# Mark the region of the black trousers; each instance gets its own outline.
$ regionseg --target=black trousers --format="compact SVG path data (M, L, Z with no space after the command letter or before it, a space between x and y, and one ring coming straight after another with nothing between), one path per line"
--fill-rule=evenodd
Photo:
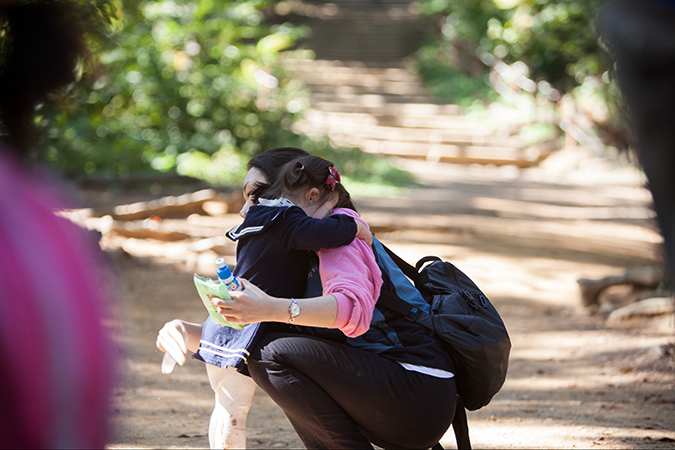
M429 448L440 440L452 423L456 404L455 378L442 379L406 370L397 363L376 354L324 339L293 333L271 332L266 333L248 360L250 374L256 382L283 410L306 447L313 449L373 449L371 442L383 448Z

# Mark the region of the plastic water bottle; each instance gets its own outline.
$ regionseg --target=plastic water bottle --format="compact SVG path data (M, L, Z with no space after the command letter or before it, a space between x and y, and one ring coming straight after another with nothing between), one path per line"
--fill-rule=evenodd
M223 258L218 258L215 262L217 268L216 271L218 277L221 282L227 286L228 290L233 291L243 290L243 286L237 277L232 274L231 270Z

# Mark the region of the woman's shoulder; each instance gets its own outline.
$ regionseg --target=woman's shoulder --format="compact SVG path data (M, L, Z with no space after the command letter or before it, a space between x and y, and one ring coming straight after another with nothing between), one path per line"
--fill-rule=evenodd
M335 208L332 214L334 215L336 214L347 215L356 219L361 219L361 216L354 210L346 208Z

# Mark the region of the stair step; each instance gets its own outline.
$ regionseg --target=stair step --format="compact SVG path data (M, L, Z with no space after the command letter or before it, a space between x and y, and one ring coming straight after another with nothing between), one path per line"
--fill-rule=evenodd
M333 145L359 148L367 153L461 164L515 165L519 167L529 167L547 157L546 149L527 148L512 127L499 128L485 121L463 116L459 106L446 104L428 95L417 75L399 63L387 68L369 63L317 60L309 62L293 62L288 65L290 72L305 81L306 87L312 92L311 108L307 110L304 119L294 125L294 131L313 137L329 137Z
M373 86L380 84L397 85L409 84L421 87L421 81L417 76L410 74L400 74L396 72L390 72L370 70L362 70L336 71L329 68L319 71L304 71L294 70L290 73L305 80L307 84L316 85L330 85Z
M389 127L394 127L425 130L458 131L470 132L477 134L484 134L493 132L493 128L489 127L484 123L461 115L422 115L416 116L387 114L381 115L351 112L329 112L310 109L305 114L306 120L313 123L333 123L346 126L365 125Z
M350 96L374 95L399 96L422 98L428 101L431 97L419 86L407 83L384 83L380 84L376 83L369 85L358 86L352 85L321 84L307 83L306 87L311 90L314 94L320 94L341 96L346 98Z
M480 132L473 132L465 130L459 130L452 132L445 130L431 130L373 126L363 125L359 126L352 124L347 126L330 122L323 127L316 123L307 122L308 124L331 135L338 133L352 136L357 140L371 140L450 145L473 145L498 147L503 146L517 148L522 147L522 141L516 136L502 136L487 130Z
M317 92L312 94L312 101L320 102L333 101L337 101L348 104L359 104L375 102L377 104L406 104L410 103L417 104L431 104L435 102L434 98L427 95L408 95L404 96L397 94L384 93L382 94L361 94L349 93L345 91L340 92L326 93Z
M312 100L312 108L316 110L328 112L347 113L356 112L376 115L417 116L454 115L459 114L459 109L457 105L423 103L406 103L386 104L381 96L362 96L360 99L353 99L351 103L332 101L316 101Z
M464 164L470 163L504 165L516 165L520 167L526 167L546 157L544 150L526 149L520 146L518 142L490 137L482 141L477 138L467 138L465 142L432 142L426 141L412 142L401 139L397 136L392 136L388 139L374 138L356 133L351 130L342 131L333 129L323 129L312 124L300 122L295 125L294 131L313 137L319 137L328 136L335 145L347 147L356 147L368 153Z
M310 0L312 1L307 3L318 4L330 4L335 5L339 7L343 7L347 6L358 7L367 5L371 5L375 6L379 8L384 4L403 5L407 5L415 2L415 0Z
M490 127L483 123L465 119L460 121L461 116L457 117L449 116L447 123L439 122L443 126L436 128L431 127L419 128L384 124L379 121L377 116L365 114L328 114L311 110L306 113L304 121L315 128L348 133L361 137L365 136L380 139L404 140L415 142L461 142L474 143L479 142L483 143L492 138L502 142L506 139L513 141L514 145L521 145L520 139L509 131ZM396 117L401 120L407 117Z
M414 144L404 142L367 140L360 147L363 151L368 153L422 159L441 162L463 164L493 164L498 166L505 165L515 165L521 167L527 167L538 161L541 156L536 152L530 152L521 148L507 147L475 146L471 145L461 146L456 145Z

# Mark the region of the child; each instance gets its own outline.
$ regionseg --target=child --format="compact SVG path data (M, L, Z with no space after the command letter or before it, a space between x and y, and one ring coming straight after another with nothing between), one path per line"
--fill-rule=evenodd
M309 157L287 164L279 183L273 186L260 186L251 194L261 202L249 209L242 224L226 233L230 239L237 241L237 263L233 274L247 279L271 295L290 298L303 297L305 290L309 251L317 252L322 248L331 248L349 244L356 236L371 241L372 237L366 224L345 215L337 215L322 219L339 202L350 202L349 195L339 181L339 174L330 162L318 157ZM245 421L255 388L254 381L236 372L247 374L246 357L266 324L252 323L242 330L216 326L210 319L204 324L199 350L194 357L207 363L207 372L217 398L209 432L212 448L245 448ZM292 322L299 313L296 302L292 301L288 309L288 322Z

